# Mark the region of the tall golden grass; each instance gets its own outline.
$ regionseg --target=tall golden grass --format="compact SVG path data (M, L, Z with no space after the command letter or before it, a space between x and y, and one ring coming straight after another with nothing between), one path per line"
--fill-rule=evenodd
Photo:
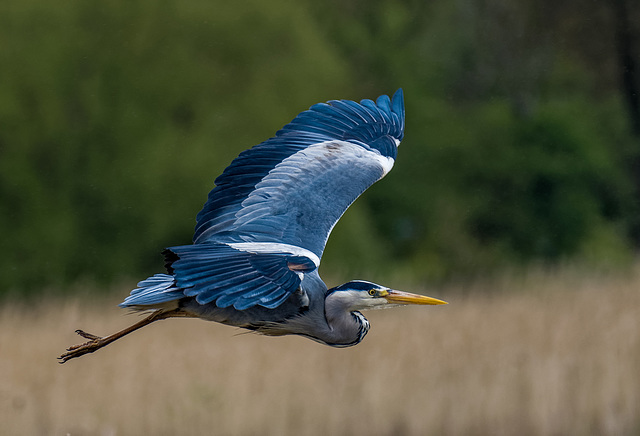
M373 328L363 343L350 349L332 349L298 337L268 338L251 334L237 335L235 329L197 320L179 319L159 322L90 355L59 365L54 358L79 339L72 332L78 327L97 334L111 333L138 319L114 307L116 300L99 304L74 301L44 303L35 307L6 303L0 314L0 433L7 435L199 435L209 434L236 435L640 435L640 271L623 277L574 273L536 273L471 285L447 287L429 294L449 300L449 306L414 307L366 313Z

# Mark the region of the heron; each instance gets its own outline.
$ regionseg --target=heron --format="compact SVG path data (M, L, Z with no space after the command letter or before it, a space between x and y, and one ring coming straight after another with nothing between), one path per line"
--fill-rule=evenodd
M163 251L166 272L141 280L119 306L147 314L146 318L116 333L103 337L76 330L87 342L70 347L59 357L60 363L93 352L138 329L159 320L177 317L199 318L245 329L269 336L299 335L332 347L351 347L361 342L371 327L360 311L406 305L438 305L447 303L439 299L397 290L362 280L354 280L329 289L319 276L318 269L327 240L335 224L351 204L367 189L391 170L395 162L399 145L404 135L405 113L403 91L399 88L391 99L385 94L374 100L334 100L314 105L302 112L269 139L239 154L215 181L202 210L197 214L193 244L169 247Z

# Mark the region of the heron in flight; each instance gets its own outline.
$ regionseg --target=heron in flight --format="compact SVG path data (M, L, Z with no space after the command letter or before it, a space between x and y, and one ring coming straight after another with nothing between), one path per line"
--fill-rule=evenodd
M319 276L318 269L326 242L334 225L354 200L392 169L404 132L404 106L403 93L400 88L391 99L384 94L375 101L366 99L358 103L347 100L336 100L314 105L278 131L274 137L240 154L215 181L215 186L198 216L192 245L170 247L164 251L166 273L154 275L140 282L120 306L150 313L146 318L123 330L105 337L96 336L80 330L75 331L89 342L70 347L59 358L61 363L94 351L152 322L173 317L193 317L248 329L264 335L276 336L294 334L334 347L348 347L360 343L369 330L369 322L359 311L411 304L434 305L447 303L434 298L399 291L358 279L329 289Z

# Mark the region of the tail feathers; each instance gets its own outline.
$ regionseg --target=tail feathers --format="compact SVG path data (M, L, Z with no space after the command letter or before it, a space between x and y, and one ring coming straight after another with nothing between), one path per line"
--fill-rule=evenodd
M138 288L134 289L131 293L119 306L125 308L135 306L151 306L172 301L177 300L185 296L181 288L177 287L174 276L166 274L156 274L138 283Z

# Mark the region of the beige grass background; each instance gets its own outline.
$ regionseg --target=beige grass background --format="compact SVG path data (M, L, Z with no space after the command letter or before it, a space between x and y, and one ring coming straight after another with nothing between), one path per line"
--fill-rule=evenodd
M298 337L268 338L250 334L238 335L236 329L197 320L166 320L143 329L93 354L59 365L54 358L79 339L72 333L77 327L96 334L108 334L137 320L115 307L117 299L100 303L75 301L43 303L35 307L7 303L0 311L0 433L4 435L299 435L640 435L640 271L621 277L573 272L555 274L535 273L462 287L452 286L428 293L449 300L450 306L412 307L366 313L373 327L363 344L347 349L332 349Z

